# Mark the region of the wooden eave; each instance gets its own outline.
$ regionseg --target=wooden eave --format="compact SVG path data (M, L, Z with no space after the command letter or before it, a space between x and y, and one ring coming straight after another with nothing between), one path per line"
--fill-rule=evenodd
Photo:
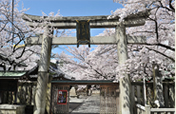
M73 84L80 85L102 85L113 84L117 84L119 83L114 83L113 80L73 80L69 81L61 80L57 80L55 81L51 81L52 84L61 84L65 85L63 84L70 85L75 85Z
M26 72L27 71L0 71L0 79L20 79L24 77L27 77Z

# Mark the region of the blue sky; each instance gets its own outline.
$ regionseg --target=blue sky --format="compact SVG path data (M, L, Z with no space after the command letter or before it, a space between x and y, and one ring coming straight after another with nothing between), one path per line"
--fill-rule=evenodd
M31 8L25 13L33 15L37 15L42 16L42 11L47 14L51 13L49 12L53 12L56 14L60 9L60 14L63 16L87 16L104 15L111 15L111 11L115 11L118 8L122 8L122 6L120 4L112 2L114 1L112 0L20 0L19 9L22 5L22 3L24 4L24 8ZM97 35L102 32L103 32L104 29L91 29L91 36L93 36ZM62 50L62 48L57 48L59 49L54 49L53 52L58 52L59 54ZM61 45L60 47L62 47Z
M56 13L59 9L63 16L84 16L101 15L110 15L111 13L111 11L115 11L117 8L122 7L120 4L112 2L114 1L112 0L21 0L20 4L21 3L24 2L24 7L26 8L30 8L26 13L32 14L35 15L42 15L41 11L46 12L44 13L49 14L50 12L54 12Z

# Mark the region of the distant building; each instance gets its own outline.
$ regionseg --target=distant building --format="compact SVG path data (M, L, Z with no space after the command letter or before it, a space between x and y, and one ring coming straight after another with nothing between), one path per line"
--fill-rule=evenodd
M30 70L26 71L7 71L1 70L0 73L0 104L15 104L13 103L21 104L21 101L23 100L19 100L19 103L17 96L21 94L19 89L23 89L21 88L24 86L28 86L25 88L33 88L33 86L36 87L38 74L38 67L39 67L38 65L36 66ZM53 80L74 80L76 79L72 77L65 74L61 69L57 67L58 65L54 63L50 63L49 74L50 72L50 81ZM30 93L31 96L34 93ZM24 101L22 104L26 104ZM24 89L23 91L28 91ZM21 85L22 87L20 87Z

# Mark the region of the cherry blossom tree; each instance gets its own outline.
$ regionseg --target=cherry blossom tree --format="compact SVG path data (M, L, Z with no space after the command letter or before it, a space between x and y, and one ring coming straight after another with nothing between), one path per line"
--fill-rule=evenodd
M1 0L0 3L0 47L1 45L0 52L0 67L4 69L2 70L24 70L24 66L26 70L31 69L35 64L36 66L36 60L40 58L35 54L38 54L41 47L37 46L28 47L23 44L25 44L25 40L27 37L31 37L34 34L30 28L29 30L29 28L21 18L23 14L27 9L21 8L23 9L19 11L18 9L18 5L19 1L15 1L13 5L11 0Z
M116 53L116 49L111 49L114 47L110 46L106 46L106 48L102 46L101 47L93 49L93 51L91 51L91 49L85 46L80 46L79 48L73 47L69 47L65 49L72 55L68 55L64 53L64 52L59 55L56 55L57 59L58 57L61 63L62 62L63 67L61 67L65 72L74 74L75 72L77 76L76 78L79 79L92 79L101 80L114 79L116 75L116 74L115 70L118 64L117 56ZM108 52L110 57L111 58L108 58L105 56ZM101 51L98 50L101 48ZM116 61L116 62L113 61L117 60ZM102 49L104 48L105 50ZM96 51L97 49L98 51ZM113 58L115 59L112 59Z
M133 78L137 78L140 76L151 76L153 71L151 66L155 64L159 65L160 71L161 71L163 76L169 76L173 77L175 74L174 69L175 71L175 65L174 67L175 59L175 10L174 6L175 4L175 0L144 0L145 1L139 0L119 0L115 0L115 2L117 2L121 3L124 7L123 9L117 9L114 13L113 11L113 16L117 15L121 17L120 21L123 21L123 18L133 13L138 13L139 11L150 10L150 15L146 22L145 26L127 28L126 30L128 35L137 35L146 36L147 38L147 43L143 45L129 45L129 57L130 58L127 62L126 67L120 68L127 71L131 74Z
M69 47L66 50L72 54L68 55L64 53L57 56L61 61L65 63L62 68L67 72L78 73L79 79L88 79L92 78L101 79L114 79L117 81L121 77L119 72L129 73L133 80L137 80L143 76L150 77L153 75L153 65L158 65L162 76L167 76L171 77L175 76L175 65L174 67L175 59L175 11L174 7L175 1L173 0L162 0L158 1L154 0L117 0L113 2L118 2L122 4L124 8L115 10L109 18L112 18L119 15L121 21L128 15L137 13L141 11L146 11L146 10L150 11L150 15L146 22L145 26L136 27L132 27L126 28L126 34L133 36L133 35L142 36L146 36L148 41L144 44L140 45L128 44L128 52L129 60L123 66L119 66L118 63L116 48L116 45L101 45L97 46L94 50L87 48L83 46L79 48ZM115 29L107 29L99 35L103 36L107 36L114 35Z
M0 52L0 65L1 69L6 70L28 70L34 67L37 63L36 63L39 59L41 50L41 46L31 46L25 45L25 39L29 38L34 36L43 34L43 32L44 26L38 26L38 24L34 22L35 26L33 28L28 26L24 20L21 18L24 18L24 13L29 9L26 9L22 7L22 10L18 10L19 6L18 5L19 1L14 1L14 5L13 6L12 0L3 0L1 1L0 2L0 47L1 45ZM42 13L42 18L38 21L41 21L45 26L47 23L51 23L47 19L59 16L60 16L60 12L58 10L58 12L55 16L53 12L52 12L48 15L43 12ZM67 34L69 31L61 30L55 30L55 29L51 27L49 31L55 31L54 35L60 37L58 36L63 36ZM25 17L30 20L31 19L26 16ZM58 46L53 46L53 48L57 47ZM53 37L53 34L51 34L51 37ZM48 17L49 18L45 18L47 15Z

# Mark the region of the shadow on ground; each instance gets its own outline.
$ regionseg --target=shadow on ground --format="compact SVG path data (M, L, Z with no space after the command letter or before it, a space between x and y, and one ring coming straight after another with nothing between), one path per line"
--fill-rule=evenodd
M70 103L69 106L69 113L72 114L72 111L79 108L83 103Z
M101 114L99 113L80 113L82 112L78 113L73 113L75 112L69 114Z

